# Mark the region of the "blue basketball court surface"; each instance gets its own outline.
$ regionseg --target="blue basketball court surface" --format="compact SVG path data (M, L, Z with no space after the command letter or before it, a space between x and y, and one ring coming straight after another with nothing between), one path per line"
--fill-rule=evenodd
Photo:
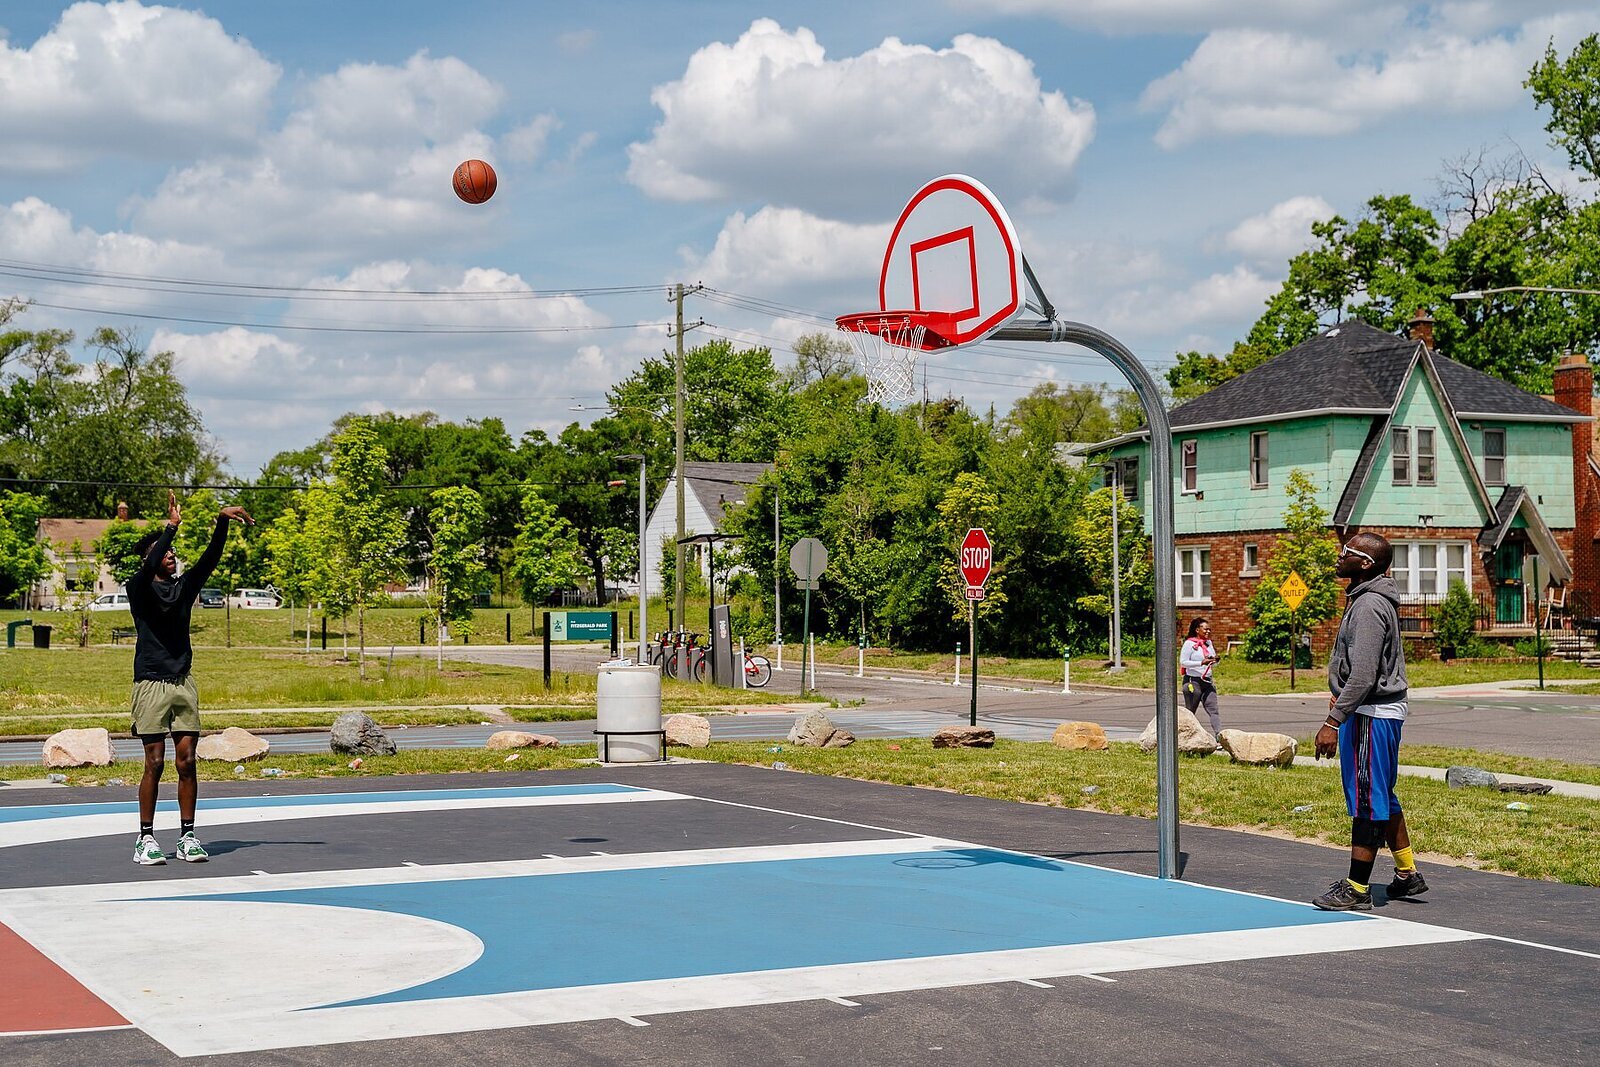
M50 995L20 996L0 1019L0 1035L133 1028L183 1057L620 1019L640 1026L650 1017L863 996L1075 976L1104 980L1126 972L1474 941L1480 933L1376 915L1325 914L1296 901L1151 877L987 844L628 782L625 771L614 782L525 775L513 786L371 789L338 793L332 783L276 783L272 795L202 796L201 824L215 854L210 864L141 868L131 865L132 801L86 802L58 790L0 808L0 857L52 857L42 870L0 878L0 964ZM177 826L174 804L162 802L157 834L167 844ZM171 951L167 931L207 951Z

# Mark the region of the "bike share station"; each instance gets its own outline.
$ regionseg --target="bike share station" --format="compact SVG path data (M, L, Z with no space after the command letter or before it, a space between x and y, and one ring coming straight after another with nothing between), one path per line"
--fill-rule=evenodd
M1150 827L1141 820L756 767L694 763L614 765L659 756L660 668L614 660L618 700L631 708L608 742L613 765L560 773L373 778L351 792L348 778L207 783L199 808L211 863L134 869L125 855L136 809L130 790L0 791L0 968L14 994L0 1002L0 1058L23 1064L160 1058L152 1042L181 1057L455 1034L448 1044L348 1049L347 1063L462 1054L497 1058L604 1043L609 1054L729 1062L725 1050L778 1031L822 1043L848 1030L857 1046L909 1051L954 1017L947 1040L1037 1063L1041 1028L1104 1042L1150 1033L1169 1046L1190 1037L1167 1016L1177 999L1209 1019L1223 1000L1239 1017L1291 989L1308 991L1277 1022L1312 1003L1329 1012L1328 983L1365 991L1346 1017L1367 1020L1373 997L1410 996L1440 980L1404 966L1411 957L1485 935L1377 915L1319 912L1305 903L1178 880L1170 433L1152 379L1126 348L1092 327L1054 321L1001 204L975 180L947 175L920 189L897 221L882 269L879 310L841 320L866 346L875 394L890 402L908 391L912 356L996 338L1078 343L1106 356L1132 381L1150 416L1155 540L1159 813L1155 870L1147 872ZM1209 831L1202 866L1236 882L1333 854L1307 845ZM148 931L181 930L184 943L227 950L153 951ZM725 604L711 622L717 662L732 666ZM598 624L573 611L560 622L567 639L596 638ZM158 806L157 836L175 832L175 804ZM1510 880L1481 875L1485 893ZM587 1024L545 1036L539 1026ZM1369 962L1360 951L1402 948ZM1405 993L1381 984L1394 972ZM1042 321L1016 321L1030 307Z

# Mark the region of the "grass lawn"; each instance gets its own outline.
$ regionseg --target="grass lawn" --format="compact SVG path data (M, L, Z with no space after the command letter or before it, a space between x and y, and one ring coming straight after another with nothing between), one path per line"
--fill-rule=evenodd
M1413 657L1407 661L1408 680L1413 688L1536 678L1538 662L1531 658L1513 661L1457 660L1446 663L1431 657ZM1291 692L1288 665L1251 663L1238 654L1224 658L1214 671L1217 684L1222 694L1259 695ZM1085 656L1072 659L1071 683L1154 689L1154 667L1150 658L1124 657L1125 671L1115 675L1104 670L1105 656ZM1063 672L1062 659L1014 659L996 655L980 657L980 676L1020 678L1059 683ZM902 653L888 649L868 648L865 658L867 666L954 674L954 653ZM1562 692L1600 692L1600 673L1577 664L1547 659L1544 672L1549 679L1593 679L1594 686L1561 687ZM852 645L817 645L817 661L855 667L858 650ZM1297 670L1295 691L1326 692L1326 672L1321 667ZM786 665L791 657L798 665L798 649L786 650ZM963 678L970 669L970 659L962 656Z
M332 719L328 712L227 717L215 713L232 708L424 707L443 704L514 705L513 716L533 720L589 717L594 710L596 677L590 672L554 672L549 691L543 688L542 669L451 661L440 671L429 658L369 659L367 679L360 679L356 665L333 653L305 653L197 648L194 671L207 727L235 725L323 725ZM50 733L65 727L101 726L125 732L131 681L131 647L0 651L0 736ZM794 695L756 690L731 690L666 680L663 704L671 711L795 701ZM408 722L478 722L481 716L457 710L430 718L407 715Z
M964 794L1154 818L1156 813L1155 757L1128 743L1113 743L1108 752L1073 752L1045 744L998 740L993 749L933 749L929 739L862 740L844 749L811 749L785 745L775 754L767 744L719 742L695 756L724 762L765 765L781 759L793 770L947 790ZM1404 777L1399 787L1418 852L1444 856L1467 865L1583 885L1600 885L1600 801L1563 797L1518 797L1481 790L1451 790L1442 782ZM1264 770L1211 758L1185 758L1180 765L1180 820L1187 823L1278 833L1338 845L1348 844L1349 824L1337 769L1317 767ZM1533 805L1530 812L1507 811L1505 804L1520 800ZM1292 810L1309 804L1308 813Z
M993 749L933 749L929 740L861 740L846 749L809 749L786 745L776 754L766 742L718 742L693 756L720 762L765 765L781 759L793 770L944 790L970 795L1152 818L1156 809L1155 759L1131 744L1115 743L1105 752L1069 752L1044 744L999 740ZM1423 857L1447 857L1464 865L1583 885L1600 885L1600 802L1564 797L1516 797L1479 790L1450 790L1441 782L1407 777L1400 786L1414 838ZM1237 765L1215 758L1185 758L1180 765L1180 817L1182 822L1277 834L1344 846L1349 830L1338 774L1334 768L1308 767L1268 770ZM593 745L525 751L508 763L506 753L483 750L405 750L392 757L367 758L354 772L343 755L272 755L264 765L281 768L289 778L572 768L594 755ZM132 786L141 772L138 762L124 762L105 767L66 771L71 785L102 785L112 778ZM202 762L199 773L208 780L235 779L231 763ZM0 779L39 778L39 767L0 767ZM1531 804L1531 812L1505 810L1514 799ZM251 764L245 774L259 777L261 765Z

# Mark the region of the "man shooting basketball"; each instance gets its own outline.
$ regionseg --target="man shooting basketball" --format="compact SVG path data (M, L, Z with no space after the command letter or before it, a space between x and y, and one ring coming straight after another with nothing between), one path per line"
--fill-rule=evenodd
M137 632L132 703L132 731L144 744L145 766L139 789L139 833L134 854L136 864L161 865L167 862L152 833L159 784L164 772L166 735L173 737L181 827L176 853L181 860L203 863L209 857L194 835L197 788L195 753L200 727L197 691L190 677L193 654L189 634L191 613L199 592L221 558L231 520L253 525L254 519L240 506L221 507L211 539L200 559L180 576L172 544L182 516L175 495L170 490L168 522L147 534L137 544L143 559L139 571L127 584L128 601Z
M1386 844L1394 856L1395 874L1386 891L1390 900L1420 894L1428 888L1414 861L1406 821L1394 790L1402 728L1408 713L1408 685L1397 608L1399 598L1396 584L1387 574L1392 561L1392 546L1383 536L1364 532L1352 536L1337 556L1336 575L1349 581L1347 601L1327 670L1331 694L1327 719L1314 738L1317 757L1338 755L1352 827L1350 873L1311 902L1320 910L1371 910L1370 880L1378 849Z

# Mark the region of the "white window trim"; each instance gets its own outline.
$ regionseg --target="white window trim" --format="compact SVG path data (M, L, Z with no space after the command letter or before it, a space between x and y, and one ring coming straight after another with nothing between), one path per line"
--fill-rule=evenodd
M1415 484L1419 486L1435 486L1437 482L1438 463L1437 456L1438 433L1434 427L1418 427L1413 432L1412 462ZM1424 454L1428 457L1431 473L1424 479L1422 472L1422 461ZM1422 437L1425 432L1430 440L1426 454L1422 447Z
M1249 482L1252 489L1268 489L1270 474L1268 431L1257 431L1250 434L1248 458L1247 456ZM1257 452L1257 440L1261 440L1260 461L1263 469L1261 478L1258 482L1256 476Z
M1487 427L1482 432L1483 455L1484 461L1483 470L1485 485L1502 486L1507 484L1506 468L1507 434L1504 427ZM1500 455L1491 457L1488 450L1488 439L1491 434L1498 434L1500 443ZM1492 458L1500 464L1499 478L1491 478L1488 467Z
M1412 431L1410 427L1402 426L1392 426L1390 430L1391 472L1391 485L1408 486L1413 484L1414 466L1414 455ZM1404 473L1396 473L1397 464L1404 461ZM1398 443L1402 438L1404 442L1404 451L1399 448Z
M1391 567L1392 572L1402 603L1415 603L1430 599L1436 602L1448 594L1450 582L1453 575L1448 563L1450 546L1459 546L1462 550L1463 566L1458 575L1469 593L1473 593L1474 546L1472 541L1452 539L1395 540L1392 544L1395 549L1405 548L1408 565L1404 571ZM1435 561L1434 570L1437 591L1433 593L1420 593L1420 582L1414 581L1419 571L1411 564L1418 556L1420 546L1435 546Z
M1240 577L1257 577L1261 575L1259 542L1244 542L1241 551L1241 564ZM1247 550L1250 548L1256 548L1256 563L1254 567L1250 567Z
M1194 495L1200 492L1198 481L1198 439L1190 439L1180 442L1180 495Z
M1178 589L1176 599L1179 605L1212 607L1212 599L1210 595L1190 595L1189 590L1191 583L1186 579L1186 575L1208 575L1214 582L1216 573L1210 568L1211 544L1202 545L1180 545L1175 550L1175 560ZM1206 553L1207 570L1185 571L1183 561L1185 553L1193 553L1198 568L1198 559L1201 552Z

